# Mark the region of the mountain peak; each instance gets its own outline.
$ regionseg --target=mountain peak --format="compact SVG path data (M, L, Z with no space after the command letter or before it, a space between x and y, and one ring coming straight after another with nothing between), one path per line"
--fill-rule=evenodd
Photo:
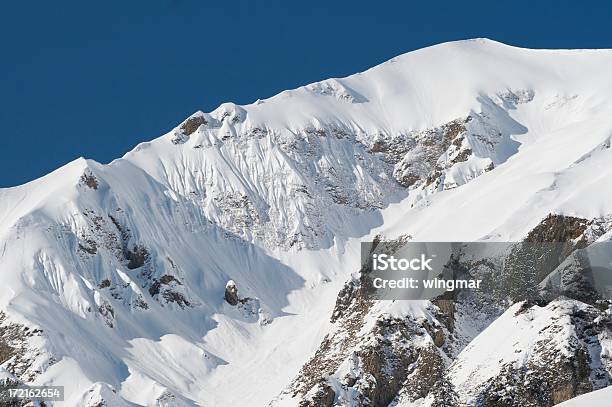
M141 145L107 166L81 158L22 188L0 189L0 262L5 290L0 291L0 374L30 384L64 384L67 404L164 405L321 405L344 404L413 405L414 399L447 406L491 396L491 402L524 394L531 406L544 393L545 406L612 382L606 352L612 348L608 313L591 304L565 298L542 307L526 302L510 306L505 289L494 290L486 308L475 308L461 297L431 301L373 301L363 295L361 242L520 241L536 236L567 240L568 249L610 238L612 231L612 194L606 186L611 181L612 79L605 68L612 65L612 54L597 52L532 52L484 39L446 43L405 54L359 74L315 82L250 105L224 103L210 113L196 111L165 135ZM457 271L497 276L497 263L470 260ZM568 268L578 262L565 262L548 276L563 280L577 275ZM511 327L518 327L504 344L495 341ZM564 374L551 378L548 364Z

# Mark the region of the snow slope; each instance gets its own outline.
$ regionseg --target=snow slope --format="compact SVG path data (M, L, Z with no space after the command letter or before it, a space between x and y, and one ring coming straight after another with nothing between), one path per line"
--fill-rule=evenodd
M12 323L43 329L42 333L23 338L22 351L1 362L5 374L33 384L66 385L68 405L81 405L105 398L108 403L146 405L266 405L286 387L333 327L329 320L339 290L352 272L359 270L359 242L380 233L392 237L408 234L421 241L520 240L551 212L591 219L612 215L611 177L612 95L612 50L526 50L483 39L442 44L405 54L362 73L312 84L243 106L227 103L210 113L196 112L168 134L141 145L107 166L81 158L27 185L0 190L0 269L5 283L0 291L0 306ZM244 303L233 307L223 299L227 281L234 280ZM409 308L404 314L424 312Z

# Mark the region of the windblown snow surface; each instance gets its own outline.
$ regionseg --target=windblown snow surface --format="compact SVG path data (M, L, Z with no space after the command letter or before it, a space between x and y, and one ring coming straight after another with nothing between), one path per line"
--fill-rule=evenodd
M312 84L243 106L227 103L210 113L196 112L168 134L141 145L108 165L81 158L40 179L18 187L0 189L0 327L1 376L33 385L65 385L65 406L192 406L242 406L297 405L313 396L295 379L326 337L339 329L330 319L340 290L360 268L359 243L380 234L390 239L405 235L416 241L520 241L550 214L604 222L596 240L610 240L607 224L612 211L612 50L534 50L517 48L483 39L441 44L405 54L359 74ZM455 346L444 361L461 403L479 405L470 392L497 375L502 363L523 363L519 351L529 353L550 320L564 321L568 304L550 305L516 317L517 303L495 321L464 318ZM424 302L382 302L364 316L362 336L382 317L434 320L430 303ZM312 400L310 405L369 405L344 381L342 375L361 371L346 359L329 371L316 372L332 387L331 404ZM597 386L608 386L612 345L602 332L590 362L609 367ZM400 390L389 406L436 405L428 395L407 397ZM609 397L582 396L592 406L609 404ZM223 296L233 283L238 290L234 306ZM574 334L561 328L553 348ZM418 348L432 341L424 337Z

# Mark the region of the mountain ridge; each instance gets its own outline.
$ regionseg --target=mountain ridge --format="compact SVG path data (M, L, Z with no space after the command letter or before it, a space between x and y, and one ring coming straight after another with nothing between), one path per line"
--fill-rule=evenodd
M165 135L145 143L106 165L80 158L46 176L22 186L0 189L0 266L7 288L0 293L2 343L7 342L9 359L0 360L0 375L27 383L66 385L68 405L196 405L333 405L414 405L432 405L454 394L433 394L437 379L456 384L462 399L462 382L443 374L462 348L499 316L496 309L475 328L468 324L470 309L458 303L456 313L441 303L370 303L359 298L360 241L382 236L427 241L521 241L548 218L552 228L565 217L575 216L593 242L610 240L611 194L602 186L612 175L610 142L612 105L608 100L612 84L602 67L612 66L612 52L526 50L480 39L441 44L405 54L359 74L315 82L249 105L225 103L210 113L195 112ZM402 366L415 365L415 371L401 370L386 392L376 353L383 350ZM419 338L388 347L386 339L409 332ZM416 393L416 371L435 371ZM555 394L557 402L585 389L582 384ZM3 333L26 329L39 334L16 339ZM355 346L338 351L325 345L347 340ZM342 318L331 317L341 308L343 294L350 302ZM607 343L605 327L597 332L603 350ZM453 339L450 320L457 324L462 336ZM235 289L227 301L228 282Z

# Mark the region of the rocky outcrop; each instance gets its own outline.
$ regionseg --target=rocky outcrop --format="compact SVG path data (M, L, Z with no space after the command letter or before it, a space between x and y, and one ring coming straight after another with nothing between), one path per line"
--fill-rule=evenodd
M527 240L519 244L500 244L499 253L506 253L506 257L475 257L464 247L448 264L455 274L482 279L484 289L475 293L466 292L448 293L433 300L425 310L426 317L390 317L369 295L366 276L372 266L367 261L358 274L348 281L339 293L331 317L334 328L324 339L315 353L280 397L297 399L304 406L326 405L402 406L425 400L431 406L454 407L471 403L478 406L549 406L609 384L612 370L605 350L612 346L608 307L600 298L592 307L585 297L574 296L578 301L563 298L539 302L537 288L541 275L533 274L534 280L529 282L536 292L534 297L509 311L512 315L500 316L511 303L508 296L515 289L525 292L526 287L513 285L504 274L530 266L546 275L557 269L568 253L572 257L580 246L589 244L608 229L599 221L550 215L530 233ZM478 333L488 332L491 322L502 324L507 319L509 324L519 324L515 334L527 330L528 342L524 338L516 341L516 347L509 351L492 347L491 360L474 368L479 375L494 364L501 363L499 372L479 381L463 371L470 362L462 352L474 339ZM393 253L393 244L400 246L406 242L387 242L377 237L371 246L371 252L378 250ZM585 292L584 281L570 278L565 272L566 297L570 290ZM491 341L501 340L507 334L493 330ZM520 355L527 354L527 359L506 358L505 354ZM538 259L535 264L525 264L524 258ZM457 381L456 376L471 377L467 382ZM545 246L549 239L556 240L557 245ZM483 345L474 345L474 349L481 349Z
M527 242L573 242L578 245L583 247L586 242L582 238L589 224L589 220L581 218L556 214L550 214L537 225L537 226L530 231L525 240Z
M85 186L91 189L96 190L98 189L99 184L98 180L95 176L90 170L86 170L83 174L80 179L80 184Z
M578 249L570 254L554 271L547 276L543 282L539 285L541 298L549 300L562 296L578 300L584 303L597 306L603 304L602 300L606 299L607 296L605 292L606 286L605 282L597 281L606 277L610 270L606 268L599 269L591 265L589 254L587 249Z
M258 298L246 297L242 297L239 293L236 283L232 280L229 280L226 285L224 296L224 300L238 311L241 317L253 322L257 321L261 325L268 325L272 320L270 315L264 308L261 302Z
M319 383L314 387L308 396L299 401L298 407L333 407L336 399L336 395L334 391L330 385L324 380L326 379L321 379Z
M200 126L208 124L208 122L203 114L197 114L190 117L181 124L178 129L174 133L171 142L176 145L185 143L189 140L189 136L196 132L200 127Z
M460 355L451 367L451 373L463 402L483 406L551 406L581 394L609 385L612 371L607 363L607 353L601 350L610 347L610 314L577 301L560 298L543 307L533 304L516 304L493 324L491 330L486 330L473 345ZM506 325L514 327L512 332L508 331L504 341L500 337ZM488 340L498 342L497 347L489 347L487 352L483 353ZM490 363L492 369L500 369L492 375L483 368Z
M0 311L0 369L6 371L16 380L20 382L31 382L35 377L41 373L39 364L42 353L38 348L40 341L37 341L42 334L42 329L33 328L17 323L10 321L4 312ZM54 360L49 358L45 361L50 365L54 363ZM37 342L31 342L36 338Z
M407 150L406 154L396 165L394 171L394 176L402 186L408 187L420 182L425 181L430 184L439 178L442 174L442 168L436 168L437 162L447 149L451 146L453 141L467 131L462 120L456 120L440 127L426 131L421 133L417 133L411 136L414 143L414 147Z
M443 378L443 371L446 364L441 347L448 332L436 317L441 314L438 308L434 307L426 311L429 318L416 319L412 315L404 318L392 316L375 307L376 302L370 298L366 276L372 266L369 262L364 264L358 277L349 281L339 293L331 319L336 328L326 336L313 356L303 367L281 397L298 399L303 406L328 405L346 405L388 406L407 388L414 389L413 382L417 379L425 387L424 377L429 376L428 389ZM371 246L371 250L393 250L402 246L410 236L406 236L394 241L384 241L378 236ZM423 388L420 394L428 392ZM319 402L333 404L315 404Z
M4 379L0 379L0 405L4 407L22 407L30 405L31 401L24 399L20 399L15 397L11 397L8 390L12 388L19 387L20 385L19 381L8 378Z
M143 267L148 259L150 255L147 249L143 246L138 245L134 245L132 249L125 249L124 254L127 261L127 268L131 270L137 269Z
M231 305L234 306L238 305L240 302L240 298L238 294L238 290L236 285L234 281L233 280L229 280L226 285L224 297L226 302Z
M155 298L162 298L167 303L174 303L183 308L191 306L192 304L187 298L182 282L174 276L166 274L158 278L154 278L148 290L151 296Z
M206 119L202 116L193 116L188 119L180 126L180 130L186 135L190 135L194 133L201 125L206 125L207 123Z

